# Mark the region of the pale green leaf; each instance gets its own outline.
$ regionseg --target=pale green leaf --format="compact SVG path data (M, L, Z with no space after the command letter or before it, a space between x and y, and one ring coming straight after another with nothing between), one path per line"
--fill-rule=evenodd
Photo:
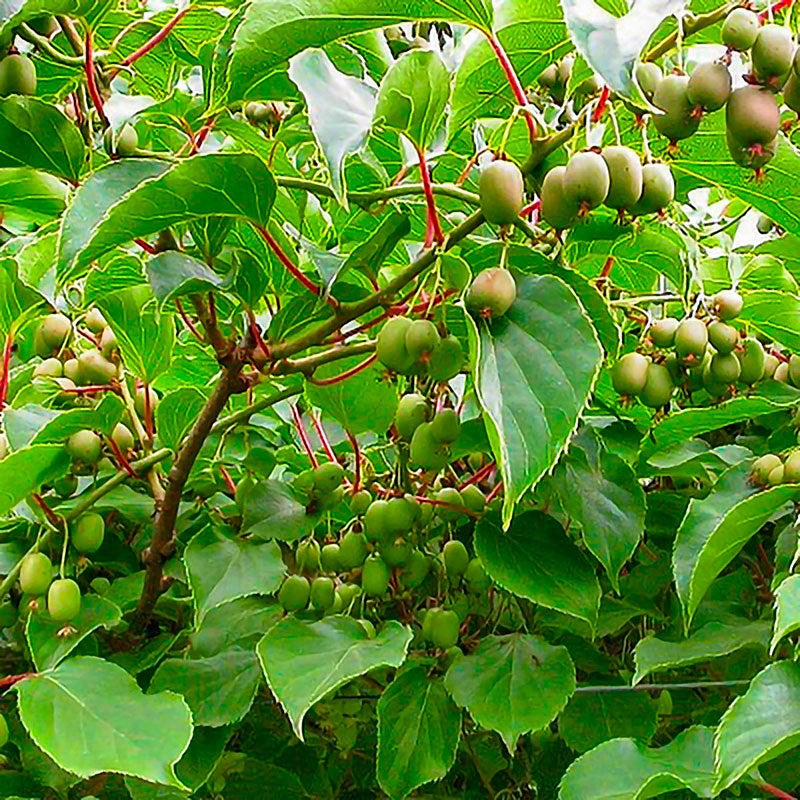
M800 629L800 575L791 575L782 581L775 592L775 613L774 630L770 645L770 653L774 654L781 640L786 636Z
M68 192L66 185L51 175L25 167L0 168L0 184L3 188L3 193L0 199L0 208L5 212L12 211L33 221L41 223L48 221L62 213L66 206Z
M6 514L31 493L37 490L40 486L66 470L70 460L63 445L44 444L26 447L10 454L0 461L0 514Z
M225 281L203 263L184 253L172 249L153 256L145 265L146 274L153 293L161 308L174 299L189 294L206 292L219 289L224 286Z

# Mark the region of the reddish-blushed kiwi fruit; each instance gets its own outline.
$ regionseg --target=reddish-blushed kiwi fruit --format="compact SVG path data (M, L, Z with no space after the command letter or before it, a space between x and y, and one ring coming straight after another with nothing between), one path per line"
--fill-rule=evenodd
M656 364L651 362L647 369L645 385L638 396L643 404L652 408L660 408L669 403L675 388L669 371L663 364Z
M709 342L719 352L725 354L733 352L739 340L738 330L732 326L722 321L715 321L710 324L707 329Z
M33 373L33 377L51 377L55 378L63 376L63 365L59 359L52 357L46 359L35 366Z
M70 536L70 543L79 553L94 553L100 548L104 540L105 524L103 517L94 512L87 512L78 517L73 524Z
M339 546L339 557L341 564L344 569L354 569L362 565L367 555L367 540L364 534L353 531L349 531L340 539Z
M321 547L315 538L312 537L298 543L295 556L297 569L301 572L308 573L313 573L319 571L321 564L320 559Z
M644 388L647 378L647 373L650 361L647 357L637 352L632 352L624 355L617 361L612 369L611 376L614 389L621 395L637 396Z
M376 555L371 555L364 563L361 578L361 586L363 591L367 596L374 597L379 597L384 595L388 590L391 574L390 568L380 556Z
M455 611L449 610L443 610L435 616L431 625L431 643L436 647L443 650L454 646L458 642L460 625L459 618Z
M684 359L695 357L688 359L696 363L701 359L705 352L708 342L708 333L706 325L700 320L694 317L687 317L680 322L675 335L675 348L678 356Z
M460 578L465 572L470 561L470 557L466 547L461 541L453 539L444 544L442 551L442 556L446 574L451 580Z
M445 382L450 380L460 373L464 360L464 353L460 341L454 335L448 335L442 339L431 353L428 362L428 373L431 379L438 382Z
M705 111L714 111L720 109L727 101L732 89L732 79L728 68L722 62L708 62L697 66L690 76L687 86L687 94L690 104L694 107L698 107Z
M757 14L745 8L739 7L729 12L723 23L721 34L722 43L731 50L740 51L747 51L755 44L760 28L760 24Z
M73 579L56 579L50 585L47 596L47 607L50 618L58 622L68 622L74 619L79 615L81 607L81 598L80 587Z
M741 341L741 348L735 352L736 356L739 360L741 367L740 381L748 385L753 385L764 377L766 364L766 354L760 341L754 337L747 337Z
M567 164L564 176L564 190L566 197L586 210L594 209L603 203L608 195L610 184L610 176L608 166L601 155L593 151L587 151L574 154Z
M112 432L111 438L121 451L125 454L132 450L135 445L134 435L127 426L122 423L117 423Z
M479 188L480 206L487 221L493 224L504 225L512 224L517 218L524 204L524 179L521 171L513 162L501 160L496 160L481 169L479 180Z
M104 329L101 335L100 344L100 349L104 357L109 358L117 350L118 346L116 336L110 326Z
M777 467L782 464L781 458L774 454L770 453L756 459L751 469L751 479L754 483L761 484L766 484L770 473Z
M405 339L406 350L414 361L427 359L440 342L440 337L437 328L431 320L423 319L412 320L406 332Z
M395 428L402 439L410 440L418 426L427 420L429 411L429 405L427 399L419 393L410 393L404 395L400 398L395 416Z
M288 612L293 612L302 610L307 607L309 600L311 587L308 581L305 577L298 575L290 575L283 582L278 593L278 600L283 609Z
M789 453L784 462L783 482L788 483L796 483L800 482L800 450L795 450Z
M44 594L47 590L52 580L53 574L53 567L51 561L43 552L30 553L23 558L19 575L20 587L25 594L36 596Z
M313 470L313 478L315 491L321 494L327 494L332 492L337 488L341 486L345 476L344 468L337 462L329 461L321 464Z
M481 271L474 279L466 295L465 302L469 310L484 317L498 317L504 315L512 305L516 297L516 284L513 277L509 271L502 267L493 267Z
M146 408L148 408L152 416L159 402L159 397L156 391L151 387L139 386L136 390L134 397L134 405L137 413L144 419ZM147 397L147 406L145 401Z
M105 318L98 308L94 307L85 314L84 322L87 328L92 332L100 335L107 326L107 322Z
M675 334L680 323L679 320L673 317L665 317L653 323L649 332L654 345L661 348L671 347L674 343L675 338Z
M765 81L785 75L791 69L795 51L795 43L789 30L783 25L766 24L759 30L756 40L751 49L751 57L753 69L759 80Z
M102 449L103 445L101 437L92 431L85 429L74 434L67 440L66 447L68 453L73 460L89 465L93 465L99 462L102 455Z
M126 123L117 131L113 131L112 127L107 128L104 134L104 147L108 155L115 155L121 157L129 157L135 155L138 151L138 134L135 128L130 123Z
M658 85L663 78L663 73L659 65L653 62L642 62L637 67L635 72L636 80L642 92L647 99L652 99L654 93Z
M611 146L603 149L601 155L607 166L610 180L608 192L605 201L605 205L614 209L627 209L633 206L639 199L643 189L642 166L638 154L630 148L623 146Z
M688 96L689 76L672 74L664 77L657 87L652 99L653 104L664 113L653 115L653 121L658 132L673 142L687 138L697 131L700 121L699 117L692 115L693 106Z
M737 166L754 170L760 170L770 162L777 152L778 140L777 136L769 143L765 145L758 144L746 145L741 144L729 130L726 133L726 142L731 159Z
M443 444L450 444L456 441L460 433L461 425L459 417L456 411L450 408L445 408L436 413L430 423L430 429L431 433L436 440Z
M413 367L415 359L408 352L405 342L405 337L412 321L405 317L397 316L389 319L383 326L377 336L376 351L379 362L392 371L402 374L406 373Z
M743 306L743 298L739 293L731 289L726 290L721 290L714 295L712 299L711 306L713 312L720 320L727 321L734 319L741 313Z
M313 607L318 610L325 611L333 607L335 600L335 585L333 580L329 577L319 576L312 581L310 589L310 600Z
M775 139L779 128L780 114L774 94L767 89L750 85L732 91L726 106L726 127L731 136L743 147L749 147L755 144L768 145Z
M458 519L461 515L464 504L461 496L458 490L453 487L443 487L435 493L434 498L437 502L435 509L436 514L443 520L453 520Z
M459 490L464 504L467 509L476 513L483 513L485 506L485 497L482 491L475 484L471 484Z
M643 185L642 193L636 204L628 210L635 215L640 216L661 211L673 201L675 193L675 185L673 176L669 165L662 163L651 163L644 165L642 169Z
M718 353L714 354L711 360L709 369L712 377L716 382L723 384L730 384L734 383L739 379L741 372L741 366L739 361L734 354L730 353Z
M36 68L33 61L27 56L23 54L11 54L0 60L0 97L6 97L12 95L35 95L37 85Z
M60 350L64 347L69 344L72 334L72 324L69 318L62 314L55 313L48 316L42 321L38 329L41 341L48 354Z
M566 195L564 181L566 166L555 166L545 175L540 194L540 212L542 219L552 226L556 231L565 230L571 227L577 222L580 209L580 205Z
M92 349L80 353L77 359L78 367L78 382L82 385L106 385L116 378L118 370L117 365L105 358L99 350Z

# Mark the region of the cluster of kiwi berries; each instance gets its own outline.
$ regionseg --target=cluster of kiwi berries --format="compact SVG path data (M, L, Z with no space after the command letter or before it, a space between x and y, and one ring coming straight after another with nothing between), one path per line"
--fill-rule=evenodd
M613 387L623 397L636 397L647 407L660 408L669 404L676 388L680 387L689 395L702 389L715 401L730 395L737 383L749 387L766 378L786 379L777 371L788 372L788 365L773 354L768 355L758 338L746 336L730 323L740 314L743 307L743 298L735 290L722 290L713 296L710 305L711 316L705 319L695 316L688 316L680 320L673 317L661 318L650 327L648 346L652 346L650 354L635 351L626 354L616 362L611 373ZM800 359L798 359L798 378L800 378Z
M800 483L800 450L793 450L784 457L778 454L769 453L758 458L753 464L751 471L751 480L754 484L766 487L792 483Z
M549 97L555 104L560 105L564 102L569 81L571 77L575 61L575 55L567 55L556 63L550 65L539 75L538 82L541 88L545 90ZM603 82L594 74L580 83L575 89L575 93L579 96L592 95L601 90Z

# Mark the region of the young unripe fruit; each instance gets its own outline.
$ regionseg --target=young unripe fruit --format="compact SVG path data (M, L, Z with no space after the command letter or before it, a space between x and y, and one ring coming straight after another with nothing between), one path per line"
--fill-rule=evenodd
M663 74L659 65L653 62L642 62L637 67L635 72L636 80L645 97L651 100L658 85L663 78Z
M426 422L419 425L412 436L410 447L410 461L413 467L429 471L439 471L447 465L448 459L448 452L434 436L430 427L430 423Z
M429 559L425 554L418 550L412 550L408 556L404 564L400 579L404 587L412 589L419 587L423 582L429 573L430 569Z
M734 8L726 17L722 27L721 35L722 43L731 50L740 51L747 51L755 44L760 28L760 23L758 17L754 12L744 8Z
M94 553L100 548L104 540L105 524L103 517L93 512L86 512L79 517L73 525L70 537L70 542L79 553Z
M446 444L450 444L456 441L460 435L461 425L457 412L453 409L446 408L436 413L430 423L430 431L433 436L439 443Z
M623 395L637 396L644 388L647 377L647 372L650 362L648 358L638 352L633 352L624 355L615 363L611 373L612 384L616 392Z
M789 383L789 364L786 362L780 362L776 368L772 378L778 382Z
M419 319L411 322L406 332L405 341L406 350L415 362L421 360L426 360L440 342L440 337L435 325L431 320Z
M789 76L783 87L783 100L786 106L797 114L800 114L800 75L796 67ZM763 231L759 226L759 231L763 233L767 233L772 229L772 224L770 220L770 227ZM797 51L800 52L800 47Z
M107 360L96 348L81 353L78 357L78 380L81 385L107 385L117 377L117 365Z
M428 403L425 397L417 393L404 394L400 399L395 417L395 426L400 437L406 440L410 440L418 426L426 421L428 412Z
M460 492L465 508L476 513L482 513L485 508L485 497L482 491L473 483L460 490Z
M109 156L129 157L135 155L138 151L138 135L136 130L130 123L125 123L120 130L115 133L111 127L106 128L104 135L104 149Z
M308 604L310 595L310 585L308 581L305 577L298 575L290 575L285 580L281 586L278 595L278 600L283 609L287 612L294 612L302 610L306 608Z
M411 554L412 548L411 544L401 537L399 537L380 545L380 554L386 564L391 568L399 567L404 565Z
M147 406L152 417L159 402L159 397L155 390L151 387L140 386L136 390L134 398L134 404L136 412L143 418L145 417L145 411Z
M266 104L258 102L248 102L244 107L244 114L248 122L257 125L261 125L269 123L274 114L271 108Z
M35 32L44 37L50 38L60 29L55 17L49 15L41 15L27 20L28 26Z
M726 103L731 92L732 82L729 70L723 63L717 62L703 63L696 67L689 79L687 86L687 95L690 103L694 108L698 107L705 111L714 111L720 109Z
M661 163L644 164L642 169L643 181L643 190L638 202L628 211L637 216L641 216L662 211L674 200L675 190L674 180L669 165Z
M607 166L610 179L608 193L605 200L605 205L614 209L627 209L633 206L639 199L643 190L642 175L642 167L638 154L630 148L623 146L611 146L603 149L601 155Z
M91 580L90 587L97 595L105 595L111 587L111 582L107 577L99 576Z
M118 344L115 333L109 325L102 332L100 340L100 350L105 358L110 358L113 353L117 350Z
M543 70L539 76L538 81L540 85L548 89L555 87L558 82L558 68L557 64L550 64Z
M768 234L774 229L774 224L771 219L764 214L759 214L757 220L756 225L758 232L764 235ZM800 100L800 81L798 81L798 97Z
M800 388L800 356L793 354L790 357L788 364L788 374L789 382L796 387Z
M60 350L64 347L69 344L72 334L72 324L68 317L62 314L51 314L43 320L38 329L44 349L49 353Z
M516 297L516 285L513 277L509 271L501 267L496 267L483 270L474 279L466 295L465 301L468 309L474 313L490 318L504 315L512 305Z
M63 373L63 367L61 362L56 358L51 357L36 365L33 374L33 378L42 377L62 377Z
M73 495L77 490L79 485L77 476L71 473L67 474L53 480L53 488L58 496L65 499Z
M800 483L800 451L796 450L790 453L786 458L784 464L783 483Z
M564 195L585 210L591 210L602 204L608 195L610 186L610 176L608 166L602 156L592 151L587 151L574 154L567 164L564 179Z
M458 616L455 611L449 610L443 610L433 618L431 629L431 643L436 647L440 649L446 649L455 645L458 641L459 636L460 622Z
M460 373L463 365L464 355L461 343L455 336L450 335L443 338L430 355L428 363L428 373L431 379L437 382L445 382L450 380Z
M26 555L22 562L19 576L20 586L23 593L35 596L44 594L50 585L53 575L53 567L49 558L43 553L37 552Z
M72 579L56 579L50 585L47 597L47 607L50 617L57 622L68 622L76 618L80 612L81 606L81 595L79 585Z
M723 384L731 384L736 382L739 378L741 371L741 366L739 361L733 353L716 353L711 360L709 370L714 381Z
M333 580L328 577L317 577L311 582L310 595L311 605L318 610L325 611L329 609L334 605L335 599L335 586Z
M496 160L480 170L479 185L480 206L487 221L493 224L502 225L513 224L522 209L524 202L524 180L520 169L512 162L500 160Z
M342 566L340 558L340 548L338 544L334 543L325 544L321 549L320 556L321 569L325 572L329 572L338 573Z
M655 322L651 327L649 332L654 345L661 348L671 347L674 343L676 331L680 323L678 319L671 317L666 317Z
M367 596L375 597L379 597L384 595L388 589L391 575L390 569L380 556L374 555L368 558L364 563L361 578L361 585L362 589Z
M444 521L458 519L461 515L461 510L464 505L463 500L458 490L453 487L444 487L437 492L434 498L437 502L435 509L438 516Z
M755 86L748 85L732 91L726 106L726 127L731 136L743 147L750 147L756 144L766 146L774 140L778 131L780 120L780 113L774 94L769 90Z
M317 502L317 510L321 512L331 510L340 504L344 497L344 486L338 486L333 491L326 494L321 494L316 498Z
M414 366L414 359L406 350L405 337L412 321L405 317L391 317L381 329L377 336L376 351L379 362L392 371L402 374L407 372Z
M102 455L103 442L101 438L91 430L82 430L74 434L67 440L66 447L68 453L73 460L89 465L94 465L98 463Z
M108 324L105 318L98 308L92 307L86 314L84 320L86 327L95 334L101 334Z
M357 516L361 516L365 513L372 501L372 496L368 490L362 489L357 492L351 497L349 505L351 512Z
M688 97L688 76L670 74L666 76L658 85L654 93L652 103L665 113L653 115L653 121L657 131L668 138L672 143L689 137L697 131L700 121L699 117L692 115L693 106Z
M713 313L721 320L726 321L734 319L741 313L743 306L743 298L739 293L733 290L721 290L713 296L711 305Z
M71 358L64 362L63 367L63 376L73 381L76 385L80 380L80 364L76 358Z
M769 474L767 478L767 485L772 486L780 485L784 480L784 465L781 464L775 467Z
M661 364L649 363L647 370L645 384L638 397L644 405L653 408L660 408L669 403L675 388L669 372L666 367Z
M390 535L405 534L411 530L418 517L418 504L409 496L407 497L394 497L388 500L386 504L384 516L386 530Z
M340 596L342 600L342 604L344 609L348 608L354 599L358 597L361 593L361 587L356 584L349 583L345 583L338 588L337 592Z
M768 379L773 378L777 369L781 362L777 357L771 354L767 354L764 359L764 369L762 379Z
M470 561L469 554L466 547L461 541L453 539L447 542L442 549L443 560L446 574L451 581L459 579L465 572Z
M321 547L314 537L301 542L297 545L296 556L296 562L297 568L300 572L311 573L319 571L321 565L320 558Z
M729 393L730 385L717 379L715 375L711 370L711 361L710 359L702 365L702 384L707 393L713 398L719 398Z
M696 364L704 355L708 342L708 332L704 322L694 317L687 317L680 322L675 335L675 348L678 355L685 360Z
M739 335L737 329L721 321L715 321L710 324L707 329L708 337L709 341L718 352L725 354L733 352L739 340Z
M790 31L784 26L773 24L766 24L760 30L751 51L751 55L753 70L760 80L765 81L785 75L791 69L795 51L795 44Z
M122 423L117 423L112 432L111 438L124 455L134 449L135 441L133 434L127 426Z
M313 478L315 491L321 494L328 494L332 492L341 485L344 479L344 468L337 462L329 462L321 464L313 470Z
M580 205L567 196L565 190L565 181L566 167L558 166L551 169L545 176L540 193L540 212L542 219L552 226L557 232L571 227L577 222L580 209Z
M491 579L488 575L481 560L476 557L470 561L464 574L464 580L469 591L476 594L484 592L491 586Z
M341 538L339 545L339 559L344 570L354 569L362 565L367 555L367 540L364 534L350 531Z
M753 337L749 337L742 340L741 346L743 348L735 353L740 363L741 373L738 380L748 385L753 385L764 377L766 365L766 355L763 346L759 340Z
M6 97L12 95L32 95L36 93L37 80L34 62L27 56L23 54L10 54L0 60L0 97Z
M389 529L388 520L388 500L378 499L373 501L367 509L364 516L364 529L367 540L372 541L380 541L386 538Z

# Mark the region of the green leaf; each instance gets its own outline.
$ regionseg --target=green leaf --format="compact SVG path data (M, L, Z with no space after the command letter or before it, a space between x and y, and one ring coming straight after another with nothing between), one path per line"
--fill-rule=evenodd
M100 17L110 4L107 0L1 0L0 5L0 35L23 22L45 14L64 14L72 16L85 17L93 21Z
M167 394L162 397L155 411L156 428L159 442L165 446L177 451L180 444L198 417L206 402L206 398L200 390L190 387L183 387Z
M158 232L172 225L210 216L243 218L260 225L267 224L277 187L270 171L261 159L248 153L212 153L191 157L173 164L147 159L124 159L110 164L92 173L77 191L62 223L58 272L61 283L80 274L89 263L114 247Z
M55 106L33 97L11 96L0 101L0 167L20 167L25 166L74 181L78 179L84 161L85 145L78 128Z
M228 77L227 101L247 99L281 99L294 92L286 72L286 61L310 47L319 47L355 34L413 20L434 20L462 23L489 30L492 24L492 5L486 0L411 0L400 7L391 0L374 0L366 11L362 5L347 0L255 0L237 20L230 52L221 54L215 65L218 81Z
M700 726L694 726L684 731L662 748L648 748L642 743L629 738L615 739L601 744L572 763L560 781L558 800L643 800L686 789L701 797L712 797L713 773L712 729Z
M331 616L314 623L305 622L293 616L288 616L266 633L257 646L257 652L269 687L289 717L294 731L298 738L303 739L302 723L305 715L312 706L331 692L356 677L380 666L399 667L404 662L412 634L408 628L395 621L386 621L376 638L370 638L357 620L342 616Z
M450 76L444 63L436 51L423 49L412 49L405 53L393 63L381 82L375 109L375 122L380 127L390 128L402 134L419 150L424 151L431 143L440 125L450 94Z
M38 746L63 768L83 778L103 772L117 772L181 788L173 767L188 746L192 732L191 712L181 698L173 694L143 695L133 677L119 667L95 657L75 657L64 662L54 669L27 679L16 685L19 713L24 726Z
M519 737L526 733L538 731L547 726L565 706L575 689L575 669L566 647L554 647L535 637L518 633L504 636L486 636L469 656L455 660L446 674L445 685L456 703L467 710L474 721L484 728L496 731L502 738L510 755L514 754Z
M713 581L736 556L749 539L785 504L800 496L800 489L795 485L781 485L763 490L749 481L752 460L746 460L732 467L722 474L706 498L691 500L676 537L673 555L673 569L677 591L683 610L685 625L687 629L700 602Z
M554 481L564 511L581 527L583 539L588 549L604 567L615 591L619 591L618 575L623 566L634 553L643 534L646 508L645 494L630 466L619 457L604 450L596 436L582 435L572 445L554 472Z
M316 518L306 513L306 508L296 500L285 482L276 480L261 481L246 494L242 518L242 531L260 539L273 539L290 542L300 538L313 529Z
M730 787L754 768L800 745L800 666L787 660L769 665L754 677L746 693L734 700L721 719L714 738L715 770L716 774L715 793Z
M493 450L504 481L503 524L508 527L517 500L553 466L573 435L601 365L603 353L596 334L574 292L557 277L544 275L525 277L518 281L516 301L506 315L491 323L470 324L471 349L476 360L476 387Z
M63 445L44 444L30 446L14 452L0 460L0 514L6 514L31 493L38 490L40 486L66 470L70 460Z
M73 651L79 644L100 627L110 629L122 620L120 609L107 599L94 594L87 594L82 597L80 614L68 624L76 631L68 636L60 636L59 631L64 627L64 623L53 621L46 612L29 615L25 631L27 640L36 669L41 672L54 667Z
M162 662L153 677L148 692L152 693L170 690L183 695L192 712L194 724L212 727L218 727L238 722L249 711L259 686L261 674L257 658L253 651L235 647L207 658L185 659L172 658Z
M371 128L376 92L373 86L355 77L339 72L323 50L309 49L292 58L289 69L289 76L304 96L308 110L309 122L329 169L333 191L340 203L346 205L346 184L344 166L347 156L358 152L365 146ZM336 102L331 102L332 97L336 97Z
M421 785L444 777L455 762L461 730L461 714L445 690L441 679L429 677L425 668L418 666L401 673L384 691L377 704L378 732L377 774L379 786L393 800L400 800Z
M634 660L636 667L633 683L638 683L653 672L676 669L704 662L730 654L744 648L755 647L766 649L771 625L767 621L744 622L740 625L736 625L713 621L708 623L684 640L668 641L651 636L639 640L634 649Z
M159 312L146 286L137 286L111 293L98 299L97 303L115 335L126 366L138 377L148 383L169 368L175 339L175 327L173 317Z
M208 658L235 647L253 649L260 638L284 616L284 610L274 601L255 596L249 596L230 601L212 609L205 615L199 628L191 636L191 650L194 657L201 658Z
M279 547L274 541L264 543L231 538L215 531L211 526L207 526L190 541L184 552L184 559L194 600L196 620L198 625L210 610L237 598L260 594L265 595L273 593L279 588L284 572L284 567Z
M800 300L796 295L785 292L765 289L744 292L745 303L740 319L749 325L752 330L794 351L800 350ZM800 159L797 165L800 169Z
M770 654L774 655L780 642L784 637L800 628L800 575L790 575L781 582L775 592L775 613L774 630L770 645Z
M519 516L512 523L508 531L504 532L496 519L486 517L477 524L475 534L475 548L488 573L502 588L545 607L556 610L585 621L593 628L596 624L601 592L594 570L583 554L567 536L560 524L552 516L536 511L530 511Z
M0 206L5 212L12 211L29 218L34 222L46 222L62 213L66 207L67 195L67 187L56 178L44 172L39 172L27 167L0 168L0 184L4 188Z
M581 753L587 752L607 740L627 737L647 743L659 727L656 704L645 692L619 691L597 692L581 692L574 694L558 718L558 729L566 744L572 749Z
M392 207L382 216L379 226L362 241L360 241L348 255L341 269L339 275L343 275L350 270L356 270L364 274L369 278L376 279L381 266L401 240L409 234L411 228L408 209L404 207L402 210ZM442 258L453 257L446 254Z
M178 251L169 250L158 254L149 260L145 266L147 277L154 295L158 301L160 308L177 297L220 289L226 283L205 264L186 254Z
M45 308L45 300L43 296L23 283L17 276L14 262L9 259L0 259L0 296L3 300L0 304L0 333L4 336L9 334L13 335L32 318Z

